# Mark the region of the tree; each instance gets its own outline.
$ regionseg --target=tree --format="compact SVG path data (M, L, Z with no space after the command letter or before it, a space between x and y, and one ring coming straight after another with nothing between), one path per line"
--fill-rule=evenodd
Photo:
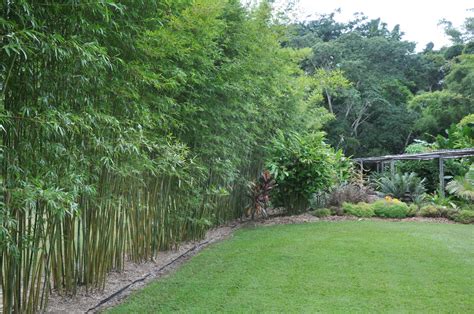
M415 134L420 136L426 140L430 140L437 135L442 133L451 126L451 124L458 122L461 118L468 114L472 108L469 103L469 99L460 94L446 90L428 93L423 93L416 96L410 101L409 106L417 115L417 120L414 127Z
M349 87L350 83L344 76L342 71L338 70L334 70L330 71L323 69L317 69L313 76L320 90L318 94L322 93L325 97L329 112L334 115L334 111L332 103L332 98L337 95L340 91Z
M398 27L388 31L386 24L378 20L368 20L364 17L358 16L353 21L346 23L335 22L334 14L322 16L319 19L296 26L298 32L290 42L297 47L311 47L312 53L302 64L302 68L309 74L317 73L323 85L327 84L327 74L341 72L350 84L338 88L335 94L328 89L324 101L329 111L335 114L336 119L327 124L326 129L330 142L335 146L343 148L346 153L352 155L398 152L403 149L409 135L410 118L406 104L412 93L414 76L419 74L413 67L421 68L422 58L417 58L412 53L415 45L401 40L402 33ZM433 70L427 66L425 77L431 75ZM431 85L435 86L437 82L434 78Z

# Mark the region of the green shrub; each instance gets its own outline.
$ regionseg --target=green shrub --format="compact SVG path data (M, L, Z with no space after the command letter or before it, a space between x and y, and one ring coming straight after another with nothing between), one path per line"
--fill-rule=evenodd
M457 222L467 224L474 224L474 211L470 210L461 210L455 215L454 215L453 219Z
M312 215L321 218L326 217L331 215L331 210L326 208L320 208L310 212Z
M402 162L397 163L397 170L402 173L410 173L414 172L420 177L425 179L425 186L428 191L432 192L437 190L439 186L439 181L438 160L407 160ZM407 146L404 152L408 154L421 153L425 153L430 152L437 149L437 146L435 144L420 140L415 139L413 143ZM445 173L450 174L448 163L445 162Z
M439 215L438 206L431 204L430 205L426 205L420 208L418 215L424 217L439 217Z
M373 203L372 206L374 212L376 216L384 218L403 218L407 217L410 212L410 209L407 204L398 200L394 199L390 199L386 200L380 200Z
M459 212L456 209L445 206L444 206L433 204L422 206L418 213L419 216L426 217L438 218L441 217L451 219Z
M407 217L413 217L417 216L417 215L419 211L419 207L415 204L410 204L408 205L409 209L409 210L407 214Z
M273 192L273 201L275 206L282 206L291 212L297 212L306 209L309 205L309 200L313 194L326 190L345 177L345 172L341 165L350 165L346 161L341 152L337 152L324 142L325 138L323 133L300 134L293 132L286 134L279 132L267 148L268 156L272 156L267 161L267 166L276 180L277 185Z
M470 203L468 204L464 204L461 206L461 210L469 210L474 211L474 203Z
M374 211L371 205L371 204L361 202L356 204L352 204L346 202L342 204L342 207L345 213L358 217L373 217L374 215Z
M344 214L344 209L341 207L332 206L330 207L331 213L332 215L341 216L345 215Z

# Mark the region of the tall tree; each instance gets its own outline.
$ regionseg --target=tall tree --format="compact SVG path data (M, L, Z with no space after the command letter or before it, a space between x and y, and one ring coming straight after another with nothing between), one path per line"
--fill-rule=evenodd
M329 71L339 71L352 83L333 97L325 97L326 106L335 114L336 119L326 126L326 130L333 145L343 148L346 153L352 155L368 155L402 151L409 136L411 120L406 104L416 90L414 79L418 79L412 71L414 64L421 69L421 60L413 54L415 44L401 40L403 34L397 26L390 30L380 19L371 20L359 15L352 21L344 24L335 21L334 14L320 16L319 20L302 23L296 26L296 34L290 43L297 47L306 46L312 49L312 55L301 64L306 73L317 73L322 69ZM426 65L425 76L432 75L429 71L434 71ZM431 83L434 87L437 82Z

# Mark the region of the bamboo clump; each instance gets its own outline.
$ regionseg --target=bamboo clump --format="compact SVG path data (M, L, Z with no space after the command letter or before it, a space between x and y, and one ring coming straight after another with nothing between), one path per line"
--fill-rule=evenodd
M122 270L126 261L141 262L151 259L161 250L174 249L183 241L202 238L210 227L241 216L246 204L246 185L263 167L265 139L273 134L275 124L283 128L294 123L292 118L305 96L296 90L299 70L295 55L288 49L281 49L278 29L272 30L270 6L265 3L253 10L246 10L238 0L164 1L93 1L20 0L3 2L0 6L0 275L3 313L33 313L45 308L51 291L72 296L80 286L90 290L103 288L108 272ZM262 80L264 75L273 79Z

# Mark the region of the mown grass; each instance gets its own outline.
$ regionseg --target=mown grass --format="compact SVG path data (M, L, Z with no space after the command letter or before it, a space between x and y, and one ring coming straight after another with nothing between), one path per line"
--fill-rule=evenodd
M438 312L465 313L474 311L474 227L470 225L458 225L403 222L349 221L345 222L321 222L310 224L263 227L238 231L233 238L208 248L193 258L175 273L134 294L123 304L111 309L111 313L174 312L346 312Z

